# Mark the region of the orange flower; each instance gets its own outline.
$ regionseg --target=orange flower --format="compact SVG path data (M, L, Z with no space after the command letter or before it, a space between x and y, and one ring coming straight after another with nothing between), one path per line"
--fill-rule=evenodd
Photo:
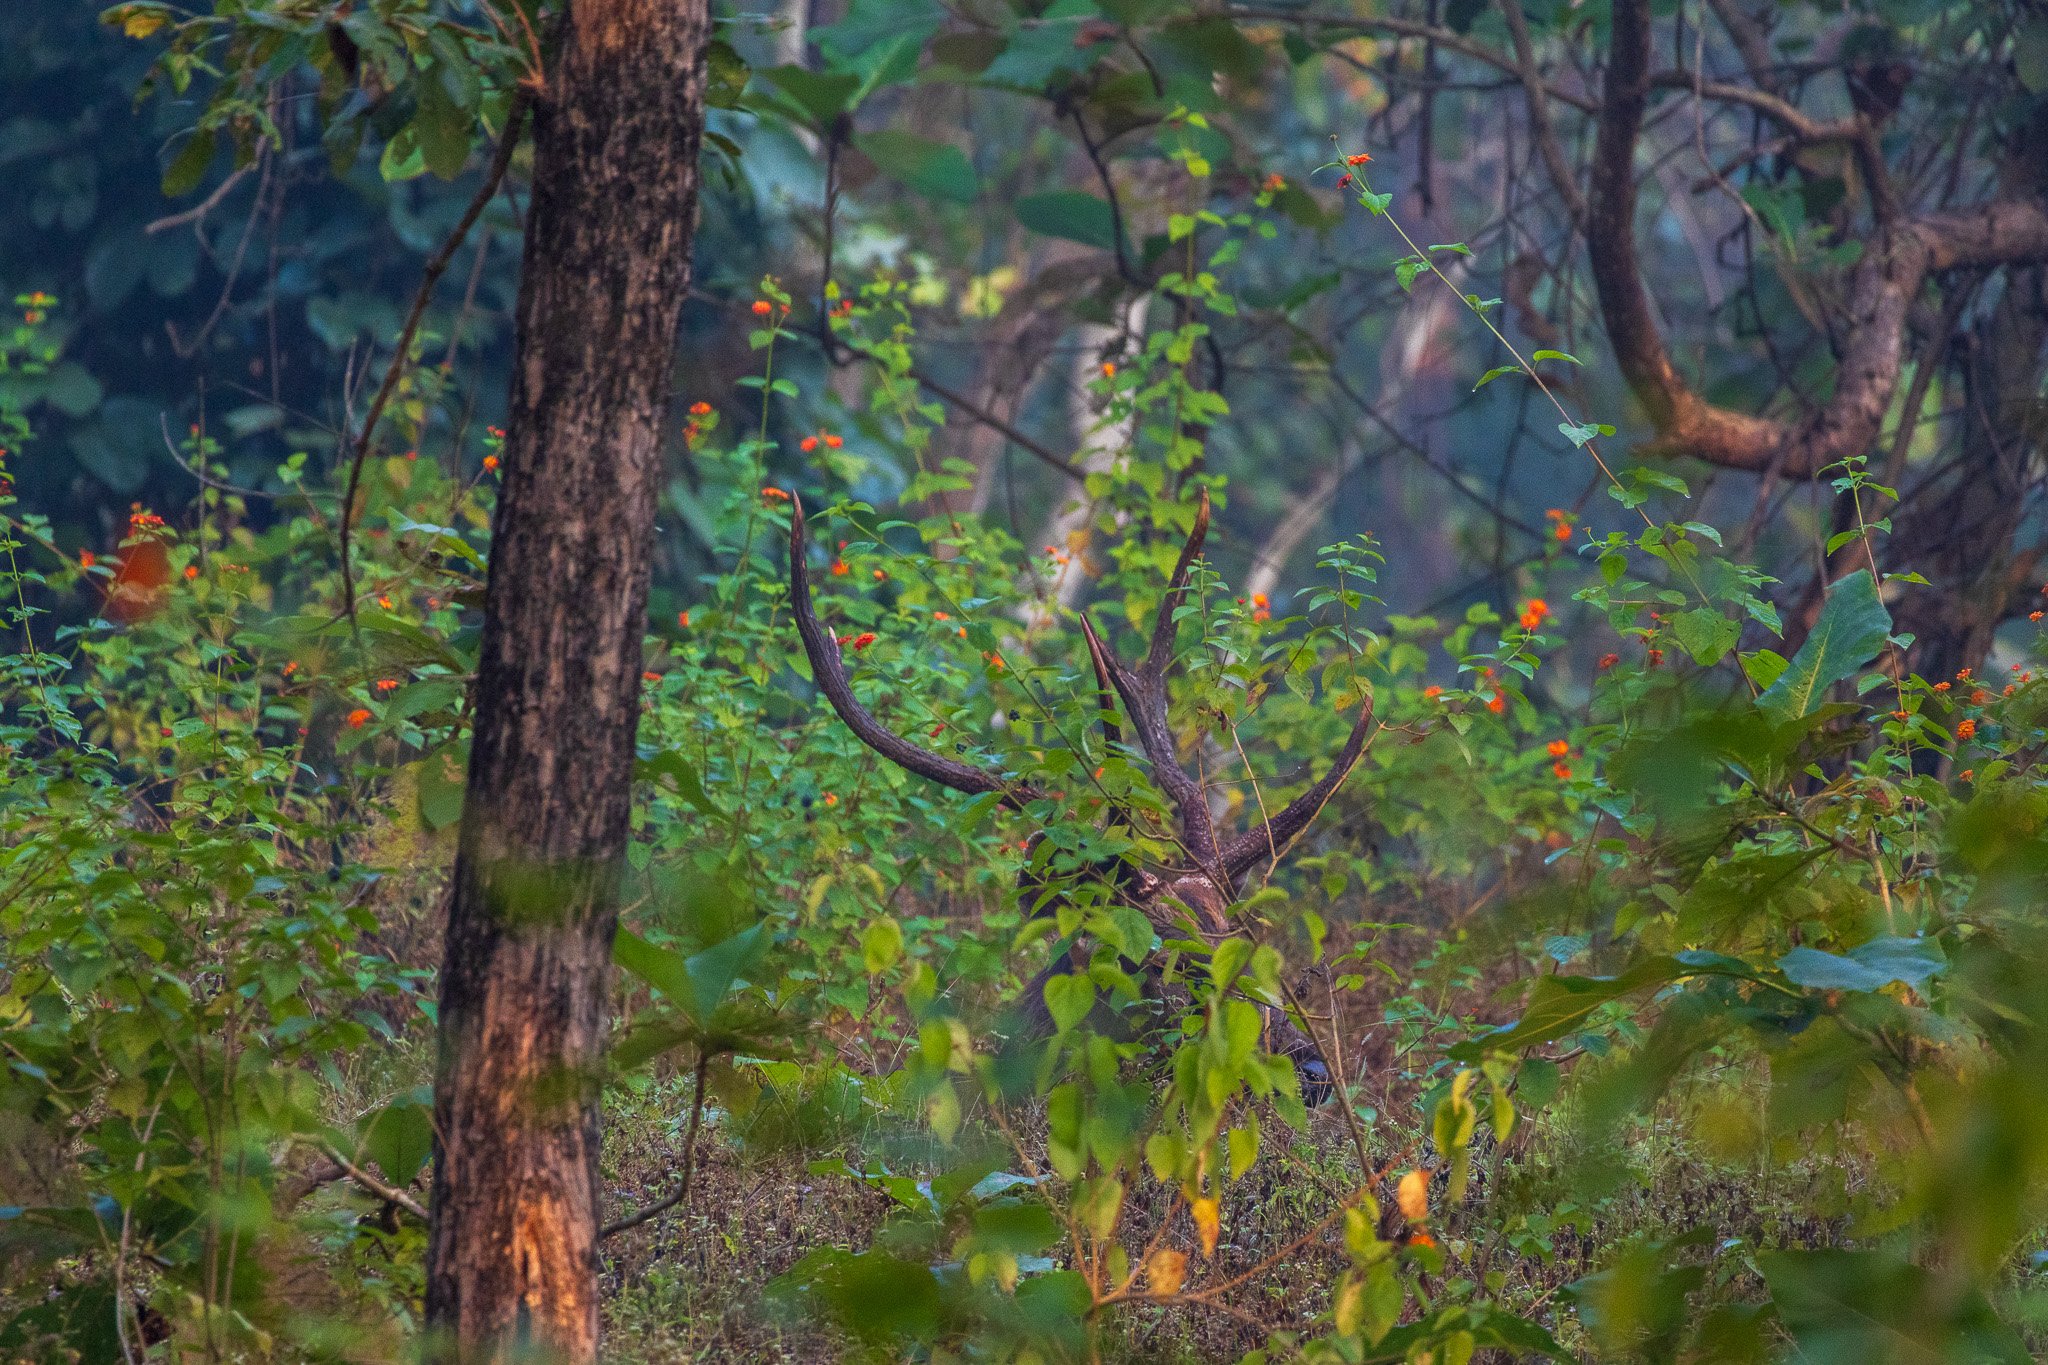
M2038 610L2029 613L2029 620L2033 622L2038 622L2042 620L2044 613Z
M1561 759L1569 753L1569 743L1561 738L1550 742L1546 747L1548 753L1551 757Z
M1554 764L1552 770L1558 780L1568 780L1572 775L1572 769L1565 763L1561 761Z
M1972 675L1972 670L1966 667L1959 670L1955 677L1959 681L1966 681L1970 679Z
M872 571L872 576L875 581L885 581L889 575L883 570L878 568Z
M1551 611L1544 599L1532 598L1523 604L1520 615L1520 623L1525 630L1533 631L1539 628Z
M1426 700L1434 700L1442 695L1444 690L1441 686L1431 685L1424 688L1421 695Z
M288 661L284 666L282 670L282 675L288 677L297 671L299 664L295 661Z
M1664 650L1652 648L1648 651L1647 662L1652 666L1660 665L1663 661L1664 657Z
M768 316L773 310L773 306L767 300L755 300L751 306L752 312L758 316Z
M1410 1245L1433 1248L1437 1246L1437 1242L1429 1233L1417 1231L1409 1239Z
M688 629L690 626L690 613L686 610L679 613L678 618L678 624L681 629Z
M1951 683L1944 681L1934 685L1933 689L1937 692L1948 692L1951 688Z
M950 619L950 614L942 610L933 612L934 619L942 622Z
M1554 527L1553 536L1558 542L1567 542L1571 539L1573 534L1572 529L1568 524L1561 522Z
M1486 703L1487 709L1497 714L1503 712L1505 707L1505 694L1500 692L1495 692Z
M196 565L187 564L183 572L183 576L188 580L196 579L199 575L199 571Z
M376 599L380 608L387 610L391 610L393 606L392 599L387 595L381 595Z
M790 501L792 496L786 491L772 486L762 488L761 494L764 499Z
M819 444L817 436L807 436L800 441L800 450L805 453L812 453Z
M1347 156L1345 164L1349 166L1356 166L1368 163L1372 160L1369 154L1359 153Z
M1965 769L1958 776L1958 780L1965 782L1973 781L1974 769Z
M873 632L863 632L853 639L852 646L857 651L861 651L873 644L878 636Z
M388 693L397 689L400 685L398 680L390 678L376 680L375 687L379 692Z
M968 633L966 627L963 626L958 628L956 633L958 637L964 638Z
M842 447L844 443L842 437L836 434L828 433L823 438L826 446L831 449L838 449Z
M1604 670L1610 669L1619 663L1621 657L1613 652L1602 655L1598 662L1599 669Z
M1963 719L1956 727L1956 737L1960 740L1969 740L1974 736L1976 729L1976 722L1972 719Z
M1551 508L1546 510L1545 514L1546 518L1554 521L1565 520L1568 514L1564 510L1557 508Z
M1982 705L1990 699L1990 694L1985 689L1977 688L1971 694L1969 700L1973 705Z
M842 559L835 559L830 568L831 574L835 576L846 576L850 571L848 566Z
M827 793L824 797L824 802L828 807L838 805L839 799L836 793Z
M364 708L357 708L347 713L346 722L350 728L359 729L371 718L372 713Z
M499 465L500 461L498 456L494 454L488 454L483 457L482 464L482 468L487 472L495 470Z
M712 411L712 407L707 401L699 400L690 405L688 411L691 416L698 417L709 415Z
M1102 373L1105 378L1114 378L1117 372L1117 365L1113 362L1103 362L1101 369Z
M1262 191L1270 193L1278 191L1285 188L1286 184L1285 178L1280 174L1276 172L1268 175L1262 183Z
M661 676L658 672L647 671L642 673L643 682L652 683L658 682Z
M1353 180L1353 176L1348 173L1341 177L1337 183L1337 187L1341 189L1350 186Z

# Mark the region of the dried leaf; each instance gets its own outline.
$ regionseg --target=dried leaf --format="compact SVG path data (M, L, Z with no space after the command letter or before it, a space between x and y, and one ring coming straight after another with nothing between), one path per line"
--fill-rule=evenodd
M1219 1202L1215 1197L1207 1196L1193 1200L1191 1210L1204 1254L1213 1256L1220 1232L1220 1213Z
M1178 1293L1185 1279L1187 1262L1187 1254L1175 1249L1159 1248L1146 1258L1145 1271L1148 1288L1152 1294L1171 1295Z
M1418 1169L1409 1171L1401 1179L1396 1190L1396 1203L1404 1217L1413 1223L1425 1220L1429 1213L1428 1190L1429 1177L1426 1173Z

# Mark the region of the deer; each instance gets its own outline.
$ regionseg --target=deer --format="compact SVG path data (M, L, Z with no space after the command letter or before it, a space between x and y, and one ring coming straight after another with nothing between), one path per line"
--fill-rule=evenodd
M1173 862L1149 869L1122 857L1092 870L1106 893L1140 910L1162 941L1187 937L1189 923L1211 945L1245 932L1231 922L1230 909L1240 886L1255 869L1275 867L1338 790L1363 753L1373 724L1373 701L1368 691L1348 737L1320 779L1250 830L1226 838L1215 826L1202 785L1182 763L1167 711L1178 609L1189 593L1189 576L1207 537L1211 512L1207 490L1203 490L1192 526L1158 607L1146 654L1134 665L1114 655L1086 611L1077 612L1095 676L1103 737L1111 747L1123 746L1122 708L1152 781L1174 812ZM1002 806L1020 812L1048 794L1022 779L932 751L888 729L855 695L838 640L818 619L810 588L808 534L801 499L791 498L789 581L793 618L818 689L853 736L889 763L947 789L970 795L995 794ZM1265 1005L1268 1050L1293 1062L1303 1099L1311 1108L1329 1097L1335 1083L1319 1043L1278 1009ZM1024 1034L1039 1038L1053 1031L1043 987L1056 975L1085 969L1087 959L1072 948L1055 956L1016 1002ZM1149 993L1162 988L1159 962L1134 964ZM1133 824L1130 811L1112 806L1110 820ZM1049 898L1041 895L1032 908L1042 913ZM1019 884L1030 886L1029 858Z

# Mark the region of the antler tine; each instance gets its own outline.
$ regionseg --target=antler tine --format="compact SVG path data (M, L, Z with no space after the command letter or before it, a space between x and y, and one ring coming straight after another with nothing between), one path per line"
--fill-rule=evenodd
M1163 678L1149 671L1137 675L1113 657L1086 615L1081 614L1081 624L1098 671L1106 671L1137 734L1138 742L1150 762L1154 780L1177 809L1184 849L1197 866L1208 868L1216 863L1218 850L1200 785L1179 764L1175 744L1167 723L1167 698Z
M1325 776L1260 826L1227 842L1219 859L1225 872L1234 881L1265 858L1276 860L1293 839L1309 826L1361 756L1374 713L1373 700L1368 693L1353 730Z
M1208 490L1204 487L1200 492L1198 507L1193 527L1179 557L1157 612L1153 631L1142 672L1155 680L1162 676L1170 658L1177 625L1174 614L1187 591L1187 579L1194 560L1199 556L1209 527L1211 508Z
M1100 641L1084 618L1083 623L1091 660L1097 681L1100 724L1105 741L1112 746L1121 743L1122 731L1118 722L1113 690L1112 666Z
M972 794L1000 792L1006 805L1017 808L1041 795L1028 785L1008 782L998 774L933 753L892 733L855 698L838 644L817 619L811 597L806 560L806 522L800 501L793 497L789 549L792 611L817 684L841 719L859 740L896 766L957 791Z

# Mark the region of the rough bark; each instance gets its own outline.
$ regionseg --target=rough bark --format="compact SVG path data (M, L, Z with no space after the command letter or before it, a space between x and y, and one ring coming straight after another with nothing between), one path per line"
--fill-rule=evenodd
M597 1359L598 1093L602 1016L628 818L653 528L679 312L689 283L708 20L706 0L571 0L534 117L534 180L517 311L517 346L475 701L476 723L443 960L435 1112L435 1167L426 1303L432 1353L440 1360Z

